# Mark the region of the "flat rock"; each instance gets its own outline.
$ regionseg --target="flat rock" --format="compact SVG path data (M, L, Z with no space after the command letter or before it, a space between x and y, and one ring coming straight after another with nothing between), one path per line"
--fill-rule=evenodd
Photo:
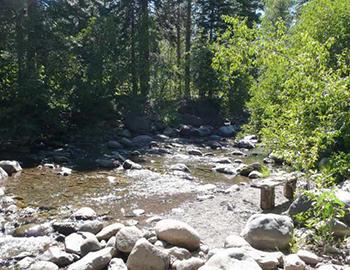
M99 241L104 240L108 241L111 237L115 236L119 231L121 229L126 226L122 225L124 224L119 223L115 223L110 225L109 225L103 228L96 236Z
M185 248L191 251L196 250L200 247L200 237L197 231L189 225L183 222L176 220L168 219L160 221L156 224L155 231L158 239L165 241L173 245Z
M106 268L112 259L112 258L114 254L114 249L112 248L105 248L95 252L91 252L81 259L74 263L70 265L67 269L68 270L102 270Z

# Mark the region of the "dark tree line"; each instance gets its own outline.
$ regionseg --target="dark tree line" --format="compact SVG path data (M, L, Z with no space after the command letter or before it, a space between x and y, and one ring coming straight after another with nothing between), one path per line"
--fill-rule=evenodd
M260 19L256 11L262 7L260 1L235 0L81 0L0 0L0 118L2 135L9 134L19 136L35 136L54 133L64 132L71 127L95 123L96 121L120 119L126 113L134 110L140 111L148 104L160 104L178 100L214 99L220 96L220 83L211 65L212 53L209 46L225 28L221 15L240 16L247 17L251 25Z

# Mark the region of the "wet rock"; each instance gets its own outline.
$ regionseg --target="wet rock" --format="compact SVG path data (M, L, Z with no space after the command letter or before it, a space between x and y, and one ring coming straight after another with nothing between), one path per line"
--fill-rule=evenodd
M168 254L164 251L154 246L145 239L143 238L138 240L131 252L128 258L127 262L127 266L128 270L168 270L169 268L170 262Z
M17 228L16 229L13 235L16 237L33 237L44 236L49 234L53 232L53 230L50 224L25 224L27 225L23 225Z
M179 260L189 259L191 257L191 253L186 249L177 247L173 247L171 248L166 250L170 256L172 256Z
M261 270L262 268L250 257L244 254L241 249L232 248L228 249L219 251L208 260L203 266L198 269L200 270L229 270L238 269Z
M143 234L141 230L134 226L130 226L128 227L124 227L120 229L116 235L116 246L117 250L127 253L130 253L133 248L135 244L139 239L143 237Z
M248 177L251 179L258 179L263 177L263 174L258 171L253 171L249 173Z
M189 258L191 259L183 260L179 261L179 260L174 263L173 266L175 269L176 270L197 270L202 266L206 263L205 262L203 259L197 258Z
M170 170L176 171L180 171L190 173L190 169L184 164L175 164L170 166Z
M199 156L203 156L203 154L200 150L196 149L191 149L189 150L188 151L189 156L190 155Z
M75 232L77 232L77 227L75 222L71 221L61 221L57 222L54 222L52 225L52 226L55 231L64 235L69 235Z
M200 238L198 232L193 228L189 225L183 222L175 220L169 219L159 221L156 225L155 229L158 239L165 241L171 244L176 246L183 247L191 251L196 250L200 247Z
M309 251L305 250L299 250L297 253L297 254L300 258L302 260L307 264L310 265L315 265L320 262L320 258L315 254Z
M120 143L116 141L110 141L107 143L107 147L111 149L117 149L115 150L122 149L123 149L123 145Z
M99 241L104 240L108 241L111 237L116 235L119 231L121 229L126 226L122 225L124 224L119 223L115 223L110 225L109 225L103 228L96 236Z
M245 227L241 235L249 244L255 248L264 250L264 249L268 250L281 249L287 249L292 238L293 230L294 226L292 221L290 217L282 215L270 214L255 214L249 218Z
M125 160L125 162L123 164L123 168L126 170L138 170L142 169L142 166L141 165L134 162L130 160Z
M17 161L0 161L0 168L2 168L8 175L12 175L12 174L17 172L22 171L22 167L20 165Z
M113 258L110 262L108 268L108 270L128 270L127 267L122 259L117 258Z
M137 147L141 147L148 146L153 139L153 138L147 135L139 135L141 136L134 137L132 140L133 145Z
M8 176L7 172L0 167L0 180L6 179Z
M30 266L29 270L57 270L60 268L57 265L51 262L45 261L37 261L39 262L35 262Z
M233 137L237 132L237 130L235 126L231 125L226 125L228 126L222 126L218 131L221 136L226 137Z
M114 249L112 248L105 248L95 252L91 252L81 259L74 263L70 265L67 269L68 270L102 270L106 268L112 259L112 258L114 254Z
M215 163L224 164L232 164L232 163L231 159L227 158L219 158L214 160Z
M235 235L229 235L225 240L224 244L224 248L237 248L246 247L250 247L250 244L243 238L239 236Z
M253 164L245 165L239 168L239 174L243 176L247 176L248 177L251 172L256 171L261 171L262 169L262 167L260 163L251 163Z
M60 267L64 267L72 263L73 263L76 258L73 254L67 253L62 250L58 247L54 246L55 247L50 247L40 258L45 261L49 261L53 263L54 263Z
M305 265L304 261L302 261L296 254L292 254L287 256L284 258L284 270L303 270L305 269Z
M234 150L231 154L231 155L238 156L245 156L247 155L243 152L239 150Z
M94 243L97 245L95 246L99 245L99 243L95 235L87 232L80 232L76 233L73 233L66 237L65 240L65 248L66 252L70 253L74 253L80 255L82 255L82 251L81 249L85 242Z
M217 171L215 172L231 175L236 175L237 173L237 168L236 168L230 164L218 164L220 165L216 165L213 169L213 171Z
M95 211L92 208L88 207L82 207L71 215L71 218L79 220L84 220L93 219L97 217L97 215Z

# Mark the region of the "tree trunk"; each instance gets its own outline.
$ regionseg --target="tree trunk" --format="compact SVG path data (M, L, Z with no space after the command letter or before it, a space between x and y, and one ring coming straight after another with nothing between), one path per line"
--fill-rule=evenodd
M140 82L141 94L144 99L146 99L149 92L150 72L150 56L149 33L149 17L148 4L148 0L141 0L141 16L140 21L141 25L140 30L140 41L139 45L140 57Z
M136 68L136 61L135 42L135 5L134 0L130 0L130 4L129 9L130 7L129 13L130 11L131 27L131 38L130 36L131 42L131 72L132 88L132 92L134 96L137 96L138 94L138 86Z
M190 51L191 53L191 48L192 22L192 0L187 0L187 4L186 13L187 14L186 19L186 35L185 56L185 99L188 100L190 99L190 88L191 76L190 72L191 66L191 56Z
M176 47L177 61L178 81L178 91L181 96L182 92L182 85L181 66L181 1L179 0L177 2L177 7L176 26Z
M23 25L24 9L20 9L16 15L16 48L17 58L18 72L18 76L17 78L19 87L20 89L23 85L24 75L25 66L24 59L24 48L25 50L24 41Z

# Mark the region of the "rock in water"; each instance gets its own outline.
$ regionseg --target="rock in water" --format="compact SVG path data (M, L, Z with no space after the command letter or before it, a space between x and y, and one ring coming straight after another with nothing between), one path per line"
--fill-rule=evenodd
M22 171L22 167L20 165L17 161L0 161L0 168L2 168L8 175L12 175L12 174L17 172Z
M91 252L81 259L74 263L70 265L67 269L68 270L101 270L106 268L110 262L114 254L114 249L112 248L105 248L103 249L95 252Z
M127 262L127 266L128 270L168 270L169 268L170 262L168 254L164 251L154 246L145 239L143 238L137 241L128 258Z
M143 237L143 234L141 230L134 226L129 226L131 227L124 227L120 229L116 235L116 248L120 251L127 253L131 252L135 244L139 239Z
M72 218L79 220L84 220L93 219L97 217L97 215L95 211L89 207L85 207L81 208L72 214L71 217Z
M142 166L141 165L134 162L130 160L125 160L123 164L123 168L126 170L134 170L132 169L138 170L142 169Z
M287 249L292 238L294 226L292 221L290 217L282 215L270 214L257 214L250 217L241 235L249 244L255 248L265 250Z
M183 247L189 250L197 250L200 246L200 237L197 231L186 223L180 221L169 219L159 221L156 225L155 229L158 239L165 241L171 244L176 246Z

